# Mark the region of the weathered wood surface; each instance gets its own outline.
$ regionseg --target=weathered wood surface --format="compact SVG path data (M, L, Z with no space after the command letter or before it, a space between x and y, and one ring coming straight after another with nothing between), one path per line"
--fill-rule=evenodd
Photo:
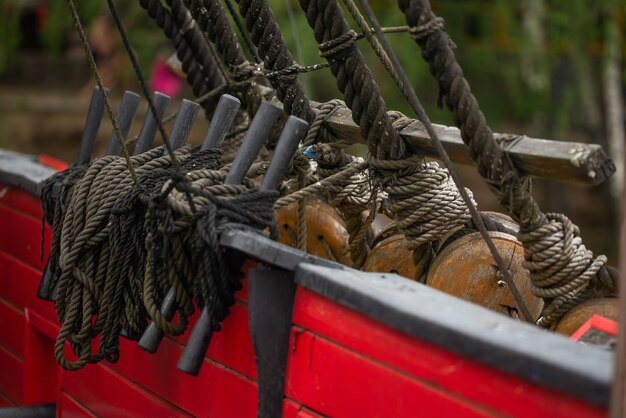
M533 138L522 136L504 146L505 151L521 174L529 175L535 178L584 185L600 185L616 171L614 164L600 145ZM26 97L10 94L0 94L0 111L21 111L51 113L81 113L89 105L87 100L78 100L74 97L66 99L61 96L31 100ZM467 148L461 138L457 128L434 124L434 127L453 162L460 164L472 164ZM338 138L358 143L365 143L357 126L351 118L351 112L346 108L337 111L327 119L326 125ZM432 158L439 157L425 129L421 127L415 128L407 128L399 132L413 152ZM275 98L273 105L282 106ZM140 111L146 107L143 102Z
M618 298L599 298L589 300L573 308L562 317L556 325L555 332L570 336L576 332L582 326L594 315L598 315L612 320L617 321L619 311Z
M384 272L395 273L411 280L415 280L415 266L412 256L412 251L408 249L404 246L404 235L400 234L396 234L385 239L380 242L370 251L366 260L362 268L363 271L372 272Z
M334 208L321 200L309 199L306 203L306 209L305 213L307 229L307 253L326 259L333 259L349 267L352 263L348 251L349 235L345 228L344 221ZM297 203L292 203L286 206L276 210L276 218L279 231L278 242L291 246L297 246L293 236L298 232ZM328 253L329 249L333 252L332 256Z
M557 141L520 136L520 138L503 145L506 153L520 173L541 179L586 185L599 185L608 179L615 171L615 166L602 147L596 144ZM461 164L473 164L470 158L468 149L461 139L460 132L457 128L434 124L434 128L453 162ZM348 109L342 109L337 111L327 119L326 125L338 138L358 143L364 143L358 127L354 122ZM414 153L433 158L439 158L436 150L426 131L420 124L418 128L407 128L399 132ZM496 134L496 137L502 137L506 134Z
M436 256L429 270L427 281L428 285L443 292L480 305L494 311L516 318L521 318L517 305L508 287L500 277L491 253L480 233L476 232L467 235L451 243ZM543 306L543 301L533 295L531 290L529 272L523 268L524 252L522 245L511 235L499 232L488 232L506 264L516 286L523 298L533 318L538 318Z

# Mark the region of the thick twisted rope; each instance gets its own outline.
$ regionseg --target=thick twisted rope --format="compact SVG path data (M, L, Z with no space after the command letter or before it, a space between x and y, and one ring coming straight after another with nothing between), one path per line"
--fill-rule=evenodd
M554 245L552 238L542 235L545 230L553 230L554 217L543 214L532 196L530 179L519 175L498 144L486 121L454 55L452 42L444 29L443 19L435 16L426 0L398 0L399 7L404 13L412 35L420 47L423 57L429 65L430 71L438 81L441 95L446 97L446 105L453 112L455 123L460 129L462 138L469 148L471 159L477 163L478 171L521 227L519 237L525 245L525 254L537 296L544 296L546 306L539 321L541 325L550 326L570 307L593 294L597 296L614 296L616 277L613 270L604 266L606 260L605 256L592 257L578 245L573 246L563 245L571 250L557 256L551 249ZM559 286L546 293L538 289L552 286L545 281L543 269L552 272L548 265L564 265L558 282L572 281L576 286ZM563 239L577 235L576 229L570 226L568 221L559 221L565 226L554 229L561 231L560 235ZM543 237L540 244L528 237L538 235ZM544 260L554 258L553 263L544 264ZM580 268L583 259L587 265Z
M292 66L294 61L288 49L274 15L266 0L238 0L239 10L245 20L246 27L257 50L259 56L267 70L276 71ZM300 83L295 75L284 77L276 77L269 80L276 90L278 98L284 105L285 112L311 122L315 115Z
M525 258L524 267L528 269L531 275L533 293L537 296L550 301L549 305L542 313L542 317L538 320L538 325L549 326L556 322L562 315L578 304L594 297L600 297L608 290L612 292L616 291L613 282L609 280L606 284L591 282L608 260L604 255L596 256L584 246L579 235L579 228L563 215L552 213L546 213L548 222L539 228L526 232L521 232L517 235L525 249Z
M182 175L172 164L170 155L163 156L163 146L132 158L141 182L137 186L132 182L123 159L116 157L105 157L95 161L76 182L65 195L65 212L58 211L61 201L44 206L60 216L54 219L53 241L59 245L53 250L52 286L58 285L58 295L55 307L62 327L55 345L55 355L59 364L66 369L77 370L86 364L104 359L115 361L118 356L120 324L133 336L139 336L145 327L149 312L165 331L177 335L183 332L193 309L192 298L201 306L209 306L213 316L212 326L219 327L233 301L232 294L238 287L238 280L229 280L217 241L217 220L233 222L263 229L269 226L274 230L272 206L277 194L253 191L251 181L239 187L221 185L226 171L215 171L219 155L214 149L191 154L189 145L174 153L181 163ZM179 324L168 324L156 313L168 288L174 287L179 308ZM77 358L65 358L64 347L68 341ZM48 181L44 187L46 197L56 182ZM92 353L92 339L100 337L98 349Z
M140 5L147 11L149 15L163 31L167 38L171 40L176 50L177 56L181 62L182 68L186 75L187 81L196 97L202 96L225 82L220 74L216 73L219 63L209 60L212 56L206 49L202 49L203 55L201 63L196 60L198 59L197 53L198 47L190 45L186 38L181 35L181 28L179 24L172 16L168 10L161 4L160 0L139 0ZM205 74L205 71L210 71L209 75Z
M245 56L225 10L219 1L197 0L184 0L199 28L204 32L209 40L215 44L216 51L221 57L226 66L232 71L227 78L228 84L226 88L230 93L239 95L249 115L253 116L260 104L262 97L259 87L266 83L258 73L257 69L258 65L253 65L248 62Z
M331 70L336 79L337 85L344 96L346 104L352 111L352 119L359 125L363 138L367 139L371 154L377 158L388 159L398 159L403 157L405 152L404 146L386 113L386 106L361 54L355 47L356 35L350 29L343 16L341 9L335 0L300 0L300 4L306 15L308 23L313 29L315 37L320 46L320 50L329 62Z
M362 171L329 184L325 192L330 203L339 210L346 223L346 229L349 235L349 250L353 268L360 268L364 263L370 250L366 240L366 236L369 225L363 217L363 212L369 208L373 213L377 212L376 202L372 202L371 183L369 179L369 175ZM318 163L317 173L320 179L325 179L343 171L347 166L362 163L362 159L350 156L342 151L347 144L336 142L334 143L319 143L309 147L307 154L312 156Z
M218 52L223 58L225 63L232 66L239 65L245 62L246 58L237 39L237 35L232 28L222 4L218 1L202 0L184 0L194 18L198 26L207 36L209 40L215 44Z
M387 208L394 216L396 228L405 235L405 246L413 252L414 262L416 266L416 279L424 283L434 252L434 244L455 231L465 228L471 218L468 209L460 195L456 186L445 169L440 168L436 162L423 163L415 159L407 159L400 161L372 161L373 166L382 171L392 170L395 179L385 189L388 195Z
M274 213L272 207L279 192L263 192L256 190L251 181L246 181L244 185L223 185L226 171L196 170L187 174L185 186L193 197L191 202L185 199L185 191L171 179L163 185L162 193L166 198L163 214L156 210L148 214L147 223L153 232L151 249L148 260L148 265L158 265L167 241L180 240L192 262L190 268L191 286L196 304L201 308L208 307L212 330L216 331L220 329L220 324L226 317L234 301L234 293L241 288L240 277L228 267L219 245L219 233L227 229L239 228L243 225L262 230L269 227L272 235L276 236Z
M65 368L73 370L80 368L88 362L98 361L104 358L114 360L117 355L117 338L121 309L119 300L123 300L124 286L122 277L128 272L129 254L112 254L117 258L109 258L111 254L109 240L113 225L109 221L120 198L129 190L147 187L150 183L144 181L135 186L127 170L125 161L118 157L109 156L96 160L76 183L66 195L64 211L58 210L62 202L57 200L54 213L59 217L54 220L53 241L57 246L51 252L51 289L58 285L58 294L55 306L62 326L55 347L55 355L59 363ZM140 156L132 157L132 161L140 178L161 168L171 167L171 157L162 157L163 146ZM63 349L66 341L70 342L79 359L69 360L64 357ZM91 352L91 339L100 333L104 334L96 353ZM130 235L123 235L119 244L124 247L133 246ZM55 183L49 180L44 185L44 195L48 196ZM53 206L49 202L44 204L44 209ZM184 149L177 156L184 156Z

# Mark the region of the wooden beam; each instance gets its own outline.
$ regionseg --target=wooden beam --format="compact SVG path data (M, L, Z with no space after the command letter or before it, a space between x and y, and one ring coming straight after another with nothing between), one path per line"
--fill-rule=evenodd
M599 185L606 181L615 171L615 166L601 146L596 144L591 144L540 139L522 136L512 141L505 142L504 149L520 173L540 179L585 185ZM85 100L68 99L64 96L53 96L45 99L29 100L19 94L0 94L0 110L7 111L45 112L82 113L88 104ZM435 129L453 163L471 165L468 149L462 141L457 128L434 124ZM337 111L326 120L326 125L338 138L357 143L365 143L357 126L352 119L350 110L345 108ZM437 159L438 155L425 129L418 123L399 132L413 153ZM264 88L261 92L265 97L273 95L270 89ZM273 99L273 104L283 107L277 99ZM502 133L495 136L504 136Z
M585 185L599 185L608 179L615 171L614 164L600 145L593 144L548 140L520 136L502 143L506 153L520 173L541 179ZM468 149L461 139L460 132L457 128L434 124L435 130L453 162L460 164L473 164L470 158ZM332 133L341 139L357 143L365 143L357 126L352 119L350 110L345 108L337 111L326 120L326 125ZM413 153L437 159L438 155L425 129L418 123L399 132ZM508 134L495 134L497 138L512 137Z

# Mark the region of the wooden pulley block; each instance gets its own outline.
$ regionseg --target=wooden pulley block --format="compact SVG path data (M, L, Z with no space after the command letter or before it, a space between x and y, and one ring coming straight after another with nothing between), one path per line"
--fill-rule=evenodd
M408 249L404 246L404 235L399 233L386 238L377 243L375 247L370 251L366 260L362 268L363 271L372 272L386 272L395 273L413 280L415 279L415 267L412 257L412 251Z
M452 242L435 257L428 273L427 281L428 285L444 292L514 318L523 318L508 287L500 276L499 271L488 247L480 233L476 232L464 236ZM524 252L522 245L514 236L500 232L488 232L510 272L513 279L527 306L534 320L538 318L543 306L543 300L534 296L531 290L529 272L523 268Z
M555 326L555 332L567 335L571 335L577 331L591 316L598 315L616 321L618 320L618 298L598 298L586 301L573 308L562 317Z
M316 199L307 199L306 205L307 249L307 253L323 258L336 261L346 265L352 265L348 250L349 240L349 235L345 227L345 223L342 217L334 208L324 201ZM278 242L292 246L297 246L298 216L297 218L298 206L295 202L276 210L276 217L279 230Z

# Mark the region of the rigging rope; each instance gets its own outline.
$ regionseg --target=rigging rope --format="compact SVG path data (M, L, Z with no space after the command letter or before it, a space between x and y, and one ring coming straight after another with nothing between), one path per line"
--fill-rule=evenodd
M453 112L455 123L461 131L462 138L469 148L471 159L477 163L478 171L491 189L520 225L519 238L525 249L525 266L530 269L535 295L544 298L546 303L538 324L550 327L572 306L592 297L615 296L617 277L614 270L605 266L606 260L604 256L592 257L579 240L572 237L578 237L578 229L563 218L542 213L531 193L531 179L520 176L495 139L454 55L452 41L444 29L443 19L433 13L427 0L399 0L398 4L405 16L413 37L421 49L422 55L439 84L441 96L446 98L447 107ZM546 280L546 275L559 270L552 266L562 266L556 283ZM565 252L557 256L554 250L556 236L566 244L559 244ZM544 231L552 231L557 235L546 235ZM575 284L569 286L565 285L568 280ZM583 260L587 263L582 267Z
M282 37L274 16L266 0L238 0L239 8L245 19L246 32L228 0L227 5L257 61L263 60L264 72L247 61L220 2L193 0L167 0L172 14L156 0L139 0L173 41L195 92L201 89L208 98L223 91L225 84L249 88L261 75L268 79L288 112L313 122L306 142L318 155L318 176L335 179L326 183L331 202L340 207L348 224L353 262L360 267L368 249L364 237L367 224L378 208L372 188L386 187L390 197L384 209L395 215L397 228L405 234L408 246L413 249L415 262L427 269L434 243L469 224L468 208L476 228L482 233L524 316L528 319L529 315L512 280L487 232L482 216L476 209L471 194L462 187L429 121L398 62L385 40L382 29L365 0L361 4L373 28L367 23L353 0L343 0L363 32L359 35L348 27L337 0L299 0L319 44L320 54L328 63L303 66L294 62ZM421 48L423 55L440 84L441 98L445 97L481 174L522 226L518 237L525 247L526 265L531 272L534 293L548 302L538 323L550 327L573 305L594 296L615 295L615 271L605 266L605 256L594 257L582 244L577 227L562 215L543 214L530 195L530 179L520 177L495 141L452 53L453 43L445 32L443 19L434 16L425 0L399 0L400 7L406 15L408 26L389 31L409 31ZM369 163L379 177L373 186L363 179L363 170L353 172L353 159L342 152L341 144L324 144L331 136L322 129L322 123L337 107L312 107L297 79L298 74L329 66L372 154ZM355 42L362 37L366 38L422 121L449 170L449 174L434 164L425 164L417 157L408 156L398 128L406 121L386 111L384 102ZM184 243L172 241L162 231L175 231L174 217L195 215L197 195L191 197L187 181L175 169L165 195L169 197L187 193L187 200L168 201L168 206L155 211L157 221L151 225L150 248L160 247L177 254L177 261L186 258ZM306 227L304 197L321 190L320 182L307 187L309 166L301 153L293 165L301 191L292 197L298 204L298 247L306 250ZM135 333L144 325L137 317L141 314L136 293L138 283L132 282L133 292L124 292L124 299L129 311L123 323ZM149 299L159 299L159 286L170 287L174 279L164 276L160 267L150 266L154 279L148 289ZM84 174L84 169L75 168L69 170L58 202L67 203L74 198L71 184ZM108 0L152 112L157 115L111 0ZM167 275L182 276L190 272L182 261L166 267ZM64 214L58 205L49 205L45 216L55 223ZM208 302L217 294L206 286L194 289L194 294ZM235 82L223 71L210 42L214 42L218 53L231 69ZM76 277L93 295L99 291L79 272L73 272ZM138 181L122 139L118 134L134 183ZM134 233L127 224L125 232L114 230L119 240ZM362 214L369 204L374 207L364 225ZM179 332L180 328L168 323L162 323L170 332ZM112 112L100 80L100 86L111 118ZM80 34L82 29L74 7L73 15ZM191 305L181 296L181 310ZM54 264L57 271L63 263L60 257ZM101 261L92 257L90 269ZM165 141L164 128L159 120L159 129ZM59 237L53 237L53 244L61 245ZM118 253L118 258L127 260L127 254ZM208 82L218 84L209 91ZM201 203L213 202L205 196ZM111 249L102 250L110 257Z
M90 47L83 28L76 8L73 0L67 0L68 5L73 21L74 26L79 36L89 63L90 68L98 86L103 99L107 114L112 124L115 135L120 144L121 150L134 182L137 183L137 177L133 166L132 165L129 153L124 140L125 138L121 133L116 119L114 116L112 108L109 100L107 91L104 87L100 74L98 70Z

